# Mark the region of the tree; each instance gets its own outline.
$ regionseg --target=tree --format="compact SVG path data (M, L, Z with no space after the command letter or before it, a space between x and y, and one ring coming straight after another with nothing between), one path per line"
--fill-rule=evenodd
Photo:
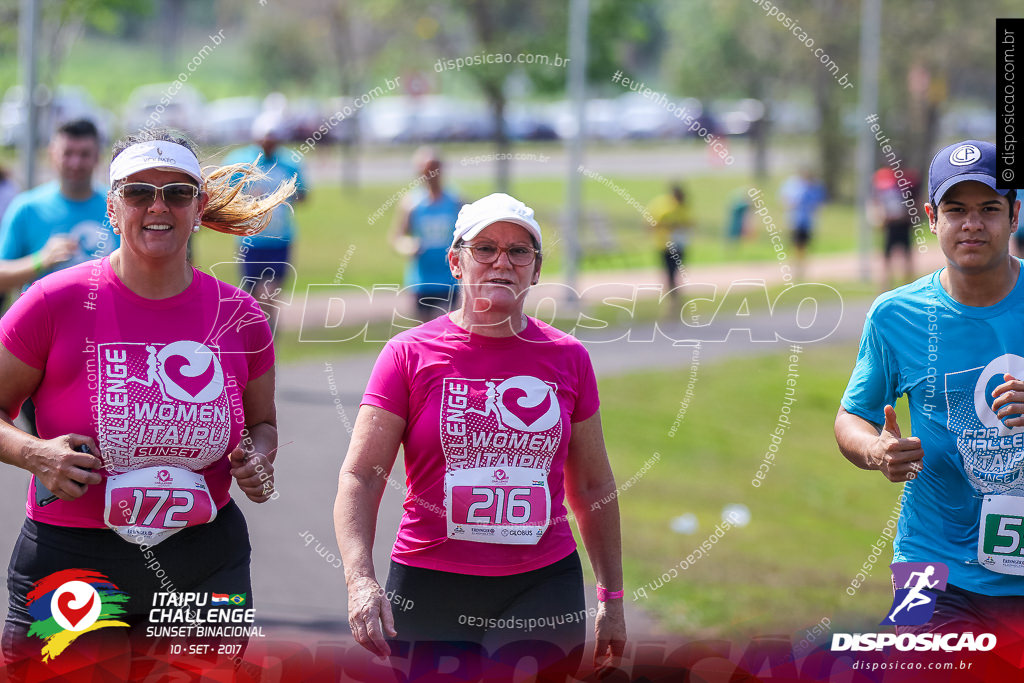
M766 20L762 11L747 0L728 0L713 5L709 3L669 3L665 5L666 29L674 39L666 42L666 49L660 62L664 80L684 94L706 100L720 97L755 98L770 106L770 100L791 81L795 81L799 71L796 59L784 49L783 44L787 37ZM756 177L763 178L768 174L767 152L771 111L767 108L764 117L753 125L750 133L754 151L752 172Z
M436 29L429 39L436 51L449 60L487 55L511 55L514 61L518 55L543 55L567 60L568 3L543 0L416 0L397 4L396 9L405 15L433 17ZM522 73L540 91L563 90L566 76L565 69L551 64L522 64L501 62L473 64L462 69L484 96L490 108L497 155L496 186L501 191L507 191L509 183L510 142L505 125L507 103L506 82L512 73ZM601 81L607 80L616 69L623 46L631 41L643 42L648 33L645 10L653 6L653 0L591 0L588 48L588 73Z
M41 35L38 42L47 47L47 52L40 61L40 83L53 91L63 62L76 40L87 30L108 34L116 33L128 17L150 14L153 8L153 0L65 0L58 3L41 3ZM21 4L20 0L0 0L0 55L16 53L18 41L18 18Z

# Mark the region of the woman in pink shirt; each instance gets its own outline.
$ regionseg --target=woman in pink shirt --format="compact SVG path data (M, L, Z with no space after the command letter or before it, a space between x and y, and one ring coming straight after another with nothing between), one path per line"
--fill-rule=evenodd
M124 650L161 634L194 643L213 595L233 596L227 609L252 609L248 535L244 518L229 496L232 480L255 503L273 497L273 462L277 446L272 337L265 319L252 297L192 267L186 256L189 237L202 226L236 235L259 230L292 190L288 183L266 198L251 197L231 182L233 174L253 172L244 166L201 170L191 141L159 130L129 137L113 146L107 216L122 245L108 257L66 269L36 281L0 321L0 460L31 472L26 519L9 566L10 610L3 634L3 650L8 662L43 662L52 667L82 661L63 652L67 648L98 661L98 652ZM11 423L28 397L36 404L39 439L17 429ZM247 638L213 638L235 644L223 653L238 655ZM182 594L194 598L180 610ZM125 680L138 678L126 669Z
M582 572L564 501L574 512L598 583L595 662L620 654L625 644L618 503L600 503L616 490L601 431L596 382L588 354L578 340L522 313L526 291L539 280L542 236L531 209L506 194L493 194L461 209L448 258L452 274L461 281L462 308L394 337L381 353L367 387L340 477L334 520L346 573L351 631L359 644L380 655L390 654L389 640L480 643L488 653L514 640L545 641L558 647L537 651L547 664L563 657L579 662L587 632ZM377 582L371 554L380 499L400 446L404 447L407 490L401 527L393 549L386 592Z

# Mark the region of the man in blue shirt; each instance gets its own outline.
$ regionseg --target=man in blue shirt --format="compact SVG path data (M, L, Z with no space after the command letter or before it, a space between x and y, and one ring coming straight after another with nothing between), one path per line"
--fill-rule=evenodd
M242 288L251 293L261 305L271 327L275 332L279 308L283 300L280 296L288 273L292 243L296 234L291 206L279 206L274 211L267 227L260 233L239 238L237 256L241 266L243 280ZM262 114L253 122L252 133L255 144L235 150L225 158L225 164L252 163L259 159L258 168L267 176L246 189L250 193L260 196L275 191L282 182L295 178L296 190L290 202L294 204L304 201L307 195L307 187L300 165L289 158L281 144L286 136L284 121L280 115L271 112Z
M892 482L905 482L893 561L944 563L949 571L947 589L937 593L935 611L928 624L901 628L926 632L987 631L1004 624L1024 625L1024 555L1020 537L1024 518L1024 296L1021 262L1009 254L1009 237L1016 227L1020 205L1014 190L996 189L996 148L992 143L970 140L948 146L936 155L929 169L929 201L924 208L947 262L944 268L879 297L868 312L857 361L835 422L836 439L843 454L859 468L879 470ZM907 394L914 437L904 437L892 406L902 394Z
M462 206L461 200L451 191L444 189L441 176L442 168L440 157L433 148L423 147L416 152L414 159L419 179L426 187L418 187L406 197L397 215L390 239L397 251L411 257L405 276L406 284L413 292L417 316L423 323L457 307L457 287L447 262L447 251L452 242L455 224Z
M13 261L30 257L35 268L26 274L23 283L36 279L59 263L65 267L107 255L118 246L119 241L113 234L106 217L106 189L94 187L92 177L99 160L99 138L97 129L91 121L81 119L65 123L58 128L49 148L50 160L57 174L56 180L21 193L12 200L0 224L0 260Z
M809 168L803 168L798 175L792 176L785 181L780 189L781 197L790 213L793 244L796 250L795 267L797 279L802 279L807 246L811 241L819 209L826 199L825 187L817 181Z

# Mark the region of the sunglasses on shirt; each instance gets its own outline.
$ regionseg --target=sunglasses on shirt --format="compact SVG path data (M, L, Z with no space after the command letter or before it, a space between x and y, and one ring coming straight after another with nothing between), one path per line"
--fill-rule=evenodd
M152 205L156 200L158 190L164 202L167 206L179 208L189 205L199 194L199 188L195 185L183 182L171 183L161 186L140 182L130 182L118 187L115 193L130 207L147 207Z

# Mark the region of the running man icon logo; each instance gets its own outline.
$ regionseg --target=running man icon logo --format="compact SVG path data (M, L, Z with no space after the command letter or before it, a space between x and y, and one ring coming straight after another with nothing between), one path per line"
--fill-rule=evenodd
M891 609L880 625L914 626L927 623L931 618L935 608L936 592L945 590L948 577L948 568L944 563L912 562L891 564L895 593Z

